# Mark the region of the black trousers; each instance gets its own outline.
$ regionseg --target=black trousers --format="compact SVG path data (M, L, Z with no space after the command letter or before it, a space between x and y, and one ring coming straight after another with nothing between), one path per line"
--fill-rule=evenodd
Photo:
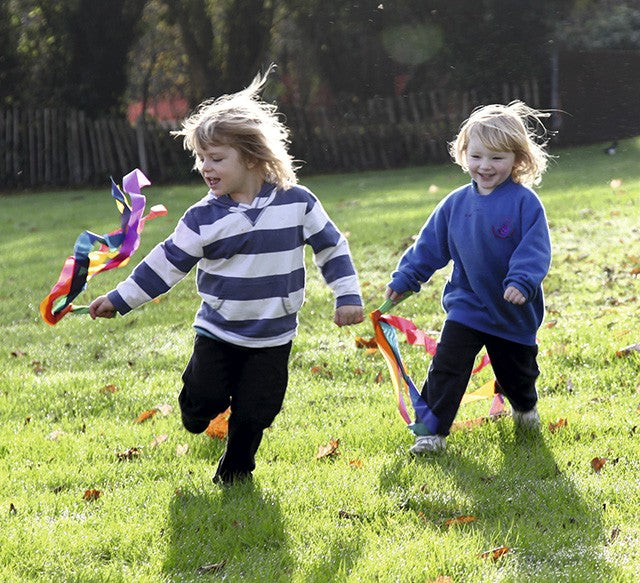
M469 381L476 357L482 347L486 347L498 385L498 390L507 398L514 409L520 411L528 411L536 405L538 398L535 383L539 373L537 362L538 347L520 344L481 332L453 321L446 321L425 381L421 394L439 421L438 434L448 435Z
M184 385L179 397L183 425L191 433L201 433L206 429L210 421L231 406L226 447L218 465L214 482L230 482L250 476L255 467L255 455L262 439L264 429L270 426L281 409L288 382L288 361L291 349L291 342L281 346L262 348L247 348L196 335L193 352L182 377Z

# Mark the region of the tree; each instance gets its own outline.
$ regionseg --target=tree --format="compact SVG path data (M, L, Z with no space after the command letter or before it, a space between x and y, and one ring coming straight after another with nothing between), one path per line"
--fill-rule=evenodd
M103 2L88 0L17 0L22 20L21 52L29 72L27 87L20 96L23 102L41 105L73 107L84 110L91 116L122 111L127 83L127 54L136 37L138 24L145 0L111 0Z
M0 0L0 105L10 103L15 100L21 78L21 72L20 61L17 48L18 46L18 39L17 20L11 13L9 9L9 0Z
M164 0L167 12L168 22L178 26L187 58L190 84L190 101L194 104L206 98L238 90L248 85L263 64L267 64L265 59L271 40L271 32L275 7L274 0L225 0L216 4L202 0Z

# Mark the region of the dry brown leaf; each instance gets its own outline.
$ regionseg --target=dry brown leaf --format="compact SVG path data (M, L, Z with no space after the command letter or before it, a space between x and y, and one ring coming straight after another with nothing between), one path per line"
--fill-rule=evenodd
M640 343L636 343L623 348L615 352L617 357L622 357L627 356L633 353L634 352L640 352Z
M556 326L557 324L557 320L552 320L548 322L545 325L546 328L552 328Z
M106 385L99 390L103 394L111 394L115 393L119 390L117 386L113 384L108 384Z
M337 455L339 455L338 449L340 441L339 439L330 439L329 443L323 446L320 446L316 455L316 459L320 459L326 457Z
M139 424L144 422L150 419L155 416L158 412L156 408L144 411L138 415L139 416L135 419L135 423Z
M357 514L346 511L341 509L338 514L339 518L346 519L357 519L361 518L361 516Z
M363 461L359 459L349 460L349 466L354 468L359 469L363 467Z
M591 466L593 470L597 473L599 473L607 461L607 459L603 457L594 457L591 461Z
M130 460L140 455L141 451L136 447L132 447L123 452L117 452L116 455L118 459L122 461L126 460Z
M157 405L153 408L155 409L163 416L168 416L173 410L173 406L169 404L159 404L161 405Z
M232 411L228 407L227 410L215 417L210 423L205 432L210 438L225 439L228 432L228 420Z
M11 356L15 358L21 358L27 355L27 353L23 351L19 350L15 350L11 352Z
M493 560L497 560L505 554L510 553L511 549L505 546L501 546L482 553L478 556L484 559L489 558Z
M185 456L188 451L189 447L188 444L178 444L176 448L176 455L180 457Z
M35 360L31 362L32 366L32 370L36 375L40 375L45 370L45 366L42 362Z
M465 524L474 522L478 519L474 516L468 515L463 515L458 517L447 520L444 523L445 526L451 526L457 524Z
M488 417L480 417L472 419L457 421L453 423L451 427L451 431L463 429L470 429L481 425L485 423L488 419Z
M156 436L149 445L150 448L154 448L165 442L169 438L168 434L163 434Z
M568 424L567 420L564 418L560 418L555 422L550 422L548 426L549 432L554 433L560 429L567 426Z
M619 536L621 531L619 527L615 526L612 530L609 539L609 543L613 543Z
M84 501L94 501L98 499L102 494L102 492L96 489L88 489L84 492L83 497Z
M315 365L310 369L310 373L322 376L326 378L333 378L333 373L328 367L326 363L321 364L323 365Z
M383 376L382 371L378 372L374 380L374 382L378 384L382 383L384 379Z
M360 336L356 336L355 340L356 348L377 348L377 342L375 338L376 337L364 338Z

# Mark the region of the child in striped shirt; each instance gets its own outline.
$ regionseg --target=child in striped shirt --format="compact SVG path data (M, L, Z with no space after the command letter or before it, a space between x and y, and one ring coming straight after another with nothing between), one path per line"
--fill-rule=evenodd
M339 327L363 322L362 301L357 276L347 242L328 216L317 198L305 187L298 185L293 160L288 151L289 131L279 119L276 107L258 98L270 70L242 91L203 102L174 134L181 136L208 188L208 194L185 212L172 234L149 253L126 280L109 293L94 300L90 307L91 317L112 317L117 313L124 314L168 291L197 264L197 289L202 301L194 320L195 338L193 353L182 376L183 384L179 397L183 426L192 433L202 433L213 418L231 406L227 443L213 479L216 484L250 478L255 467L255 455L264 433L281 409L288 380L288 361L305 289L304 247L311 246L316 264L335 296L335 322Z

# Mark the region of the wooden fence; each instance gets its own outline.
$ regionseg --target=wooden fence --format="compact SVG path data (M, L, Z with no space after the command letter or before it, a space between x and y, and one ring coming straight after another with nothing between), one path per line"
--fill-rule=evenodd
M304 163L304 172L348 171L367 169L380 169L447 160L447 143L455 134L460 124L476 105L493 101L507 102L518 97L534 107L541 107L537 81L528 81L516 86L504 86L494 93L458 92L437 91L400 97L374 98L364 102L342 101L331 107L310 109L281 106L292 135L291 152ZM14 107L0 111L0 189L103 185L110 175L118 180L133 168L140 167L155 182L184 181L190 174L192 159L182 148L182 142L170 136L168 127L151 124L132 126L125 120L113 118L90 120L81 111Z

